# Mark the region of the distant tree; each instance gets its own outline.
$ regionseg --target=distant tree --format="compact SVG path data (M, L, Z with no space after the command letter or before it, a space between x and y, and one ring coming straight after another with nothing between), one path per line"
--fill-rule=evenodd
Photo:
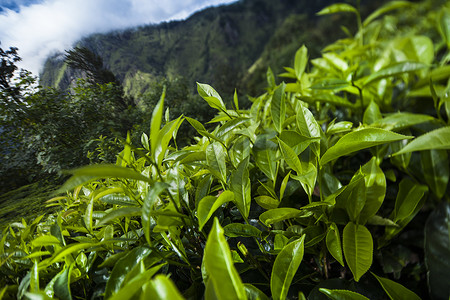
M101 84L110 83L119 83L115 76L111 71L104 67L103 60L101 57L89 49L85 47L76 47L71 50L66 51L65 61L70 67L86 72L89 79L95 83Z

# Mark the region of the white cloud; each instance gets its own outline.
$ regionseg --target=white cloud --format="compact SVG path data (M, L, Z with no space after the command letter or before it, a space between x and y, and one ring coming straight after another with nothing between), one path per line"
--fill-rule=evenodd
M162 21L184 19L197 10L209 6L233 2L237 0L45 0L40 3L24 6L18 0L17 4L21 5L19 11L5 10L0 16L0 46L4 49L13 46L19 48L19 54L23 60L20 66L31 71L36 75L41 71L43 63L48 56L55 52L70 49L73 44L82 37L90 34L141 25L158 23Z

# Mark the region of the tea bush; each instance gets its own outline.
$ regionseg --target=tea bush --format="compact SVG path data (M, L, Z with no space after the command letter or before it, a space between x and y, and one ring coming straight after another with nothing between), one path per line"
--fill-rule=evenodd
M154 109L149 132L143 133L139 147L133 144L128 136L115 164L93 165L69 171L73 175L47 205L60 208L57 213L9 225L2 233L0 271L3 297L42 299L52 298L165 299L327 299L393 299L448 298L449 235L448 231L449 193L450 102L449 97L450 5L433 8L431 1L414 4L404 1L392 1L362 20L357 9L348 4L334 4L321 11L319 15L344 12L355 14L359 32L325 47L321 58L309 61L307 46L300 47L295 56L294 66L281 75L288 81L277 84L273 72L267 71L268 92L252 99L251 109L240 109L237 94L230 109L210 85L198 83L198 93L217 114L209 123L216 124L212 131L193 118L181 116L173 120L164 117L164 92ZM179 150L174 142L182 122L190 124L198 134L197 141Z

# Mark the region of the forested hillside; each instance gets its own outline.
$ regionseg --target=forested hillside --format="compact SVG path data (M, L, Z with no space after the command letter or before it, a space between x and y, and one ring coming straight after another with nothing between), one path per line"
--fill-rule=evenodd
M206 81L215 85L218 91L230 94L237 88L241 93L258 90L255 86L256 82L260 82L269 66L276 71L281 71L283 66L289 65L296 49L304 43L310 47L312 56L317 56L326 42L325 32L337 39L345 34L332 23L316 18L315 13L332 1L327 0L313 1L304 1L284 0L280 1L260 0L244 0L228 5L208 8L193 15L186 20L152 25L104 34L98 34L87 37L79 42L78 46L86 47L104 59L104 63L123 83L128 94L136 96L146 91L149 87L149 83L163 77L169 79L184 77L190 81L191 89L195 89L195 81ZM41 78L41 85L58 87L64 89L81 74L67 68L64 63L62 53L49 59L46 63ZM341 25L346 25L347 16L340 15L333 19Z

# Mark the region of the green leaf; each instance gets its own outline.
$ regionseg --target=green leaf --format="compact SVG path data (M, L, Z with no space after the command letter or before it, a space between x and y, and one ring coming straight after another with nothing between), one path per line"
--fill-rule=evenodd
M201 231L206 223L217 209L226 203L234 200L234 192L226 190L221 193L219 197L211 196L207 196L201 199L198 205L197 212L197 216L199 220L199 227Z
M160 264L145 271L139 274L133 278L128 282L114 294L108 300L122 300L135 299L136 292L140 291L144 284L148 282L165 264ZM155 299L154 297L150 299ZM163 298L166 299L168 298Z
M34 260L33 266L31 270L30 287L30 292L38 292L39 290L39 278L38 261L36 260Z
M305 234L302 237L286 245L277 256L273 265L270 282L270 286L272 294L273 299L278 300L282 300L286 299L287 294L292 281L295 274L303 258L304 250L304 246Z
M366 124L371 124L377 121L378 120L382 119L382 116L379 107L375 102L376 101L371 100L364 113L363 118L363 123Z
M129 217L138 216L142 215L142 211L140 207L120 207L122 208L115 209L109 212L104 216L101 218L97 226L101 226L106 224L116 219L120 219L125 217Z
M244 284L244 286L247 296L248 300L269 300L269 297L266 295L260 290L254 286L250 284Z
M409 143L401 150L393 154L393 156L405 153L416 151L420 151L434 149L443 149L450 150L450 126L447 126L431 131L416 138Z
M141 220L144 233L146 239L148 244L151 245L151 223L152 225L151 217L151 213L154 209L154 206L159 196L164 190L168 188L167 184L160 182L156 182L150 189L146 196L142 209L142 216Z
M168 299L179 300L183 300L184 298L179 291L175 284L165 275L159 274L144 287L144 291L143 295L141 299L164 300Z
M298 156L292 148L291 148L285 143L279 139L278 138L278 142L280 146L280 149L282 153L284 159L290 168L296 172L298 174L303 174L302 165Z
M368 25L374 20L380 16L384 14L393 10L394 10L407 7L412 5L413 4L408 1L393 1L387 3L373 12L364 20L363 25L363 26L367 26Z
M159 167L161 165L170 141L173 137L174 132L176 132L180 126L183 120L180 116L179 118L169 122L159 131L157 138L157 142L153 151L154 155L155 163L157 163Z
M63 192L68 191L95 178L116 178L133 179L148 182L152 182L151 179L141 174L130 168L127 168L115 165L101 164L103 165L91 165L68 171L68 172L74 176L68 180L57 192Z
M317 13L317 15L322 15L338 13L343 12L349 12L354 13L358 15L359 14L356 8L348 4L344 3L337 3L328 6L322 9L322 10Z
M326 237L326 245L328 250L333 257L343 266L344 266L343 255L341 241L340 237L339 230L335 223L332 223L328 229L328 231Z
M428 65L420 62L407 61L405 62L401 62L394 64L392 64L378 71L373 73L364 80L364 87L370 83L383 78L400 75L405 73L418 71L428 67Z
M165 94L166 92L166 87L164 86L162 94L160 98L153 111L151 121L150 136L150 140L151 152L154 157L155 155L155 151L158 141L158 137L160 130L164 105Z
M285 120L286 109L285 104L285 90L286 86L284 82L282 84L277 87L274 91L272 96L271 107L271 115L274 125L275 129L280 133L281 132L283 128L283 124Z
M411 291L400 284L391 280L386 278L380 277L372 273L372 274L378 281L391 300L421 300L421 298Z
M252 148L257 167L272 181L276 181L278 170L277 158L276 156L277 144L271 141L270 138L276 136L271 134L264 134L257 137L253 149Z
M72 272L73 264L71 264L71 265L58 274L53 286L54 296L59 299L66 299L71 300L72 298L70 287L70 276Z
M41 246L59 245L61 244L60 240L58 238L51 235L44 235L36 238L31 242L32 247L34 248L43 247Z
M427 115L410 113L406 112L400 112L391 114L381 119L377 120L371 125L375 127L380 127L389 130L395 130L399 131L421 123L430 122L436 119L431 116Z
M255 227L251 225L247 224L236 223L232 223L227 225L223 228L224 230L224 234L229 237L260 237L261 233L261 231Z
M323 165L342 156L347 155L360 150L395 141L412 138L411 136L407 136L382 129L376 128L362 128L349 133L345 135L337 141L337 143L328 149L323 155L320 160L320 164Z
M226 183L227 174L226 165L226 161L227 151L223 145L217 142L213 142L213 143L208 145L206 149L206 157L207 163L209 167L210 172L218 179L225 183Z
M50 265L73 253L78 251L96 246L96 243L76 243L68 246L64 248L61 248L59 251L55 252L53 256L48 263L48 265Z
M234 194L234 201L239 210L244 217L247 218L250 212L251 198L251 186L248 167L249 161L249 157L248 157L240 162L237 169L231 173L230 180L230 187Z
M211 107L219 110L220 111L226 111L226 108L220 96L210 85L206 84L198 83L197 81L197 90L199 94Z
M421 163L424 177L426 182L438 199L442 198L446 192L449 180L450 166L448 158L447 150L436 150L432 149L434 150L420 151Z
M307 49L305 45L301 45L303 46L299 49L298 49L295 55L294 66L296 76L298 80L301 80L301 78L305 70L308 60L308 53Z
M372 263L373 255L373 242L372 237L368 229L364 226L355 224L351 222L345 226L343 233L343 246L345 259L357 283L363 274L364 275L369 269Z
M428 189L426 186L415 183L409 179L405 178L400 182L399 187L399 191L396 198L395 207L392 219L397 223L409 217L416 209L425 193Z
M384 200L386 193L386 179L384 173L377 163L377 159L378 158L374 157L361 168L362 174L364 175L365 185L365 203L359 217L359 224L365 224L371 217L375 215L381 206Z
M93 223L92 214L93 216L93 205L94 201L92 197L86 208L84 216L84 223L86 227L86 229L90 232L92 231Z
M319 291L326 295L329 298L335 300L368 300L370 299L358 293L351 291L347 290L343 290L333 289L334 290L323 288L319 288Z
M203 261L206 270L209 275L206 284L210 284L216 294L218 299L247 299L245 289L240 277L234 265L230 249L224 235L224 232L217 218L215 218L205 246Z
M284 208L278 208L269 210L263 213L259 216L260 221L266 225L267 226L274 223L288 219L292 218L301 217L308 215L308 213L304 211L292 208L286 207L282 207Z
M107 282L105 292L105 298L109 298L119 291L126 278L128 273L146 257L151 253L151 250L148 248L140 246L135 248L131 250L124 256L119 259L116 263Z
M296 120L298 128L300 134L306 137L315 138L320 139L321 135L321 129L319 125L311 112L307 107L306 107L301 104L296 114ZM320 155L319 139L310 146L316 156Z
M280 202L279 200L269 196L261 195L263 196L258 196L254 198L258 205L267 210L277 208Z
M315 84L311 86L311 89L322 90L332 90L337 91L347 87L351 84L346 80L341 79L337 78L327 78L315 83Z

